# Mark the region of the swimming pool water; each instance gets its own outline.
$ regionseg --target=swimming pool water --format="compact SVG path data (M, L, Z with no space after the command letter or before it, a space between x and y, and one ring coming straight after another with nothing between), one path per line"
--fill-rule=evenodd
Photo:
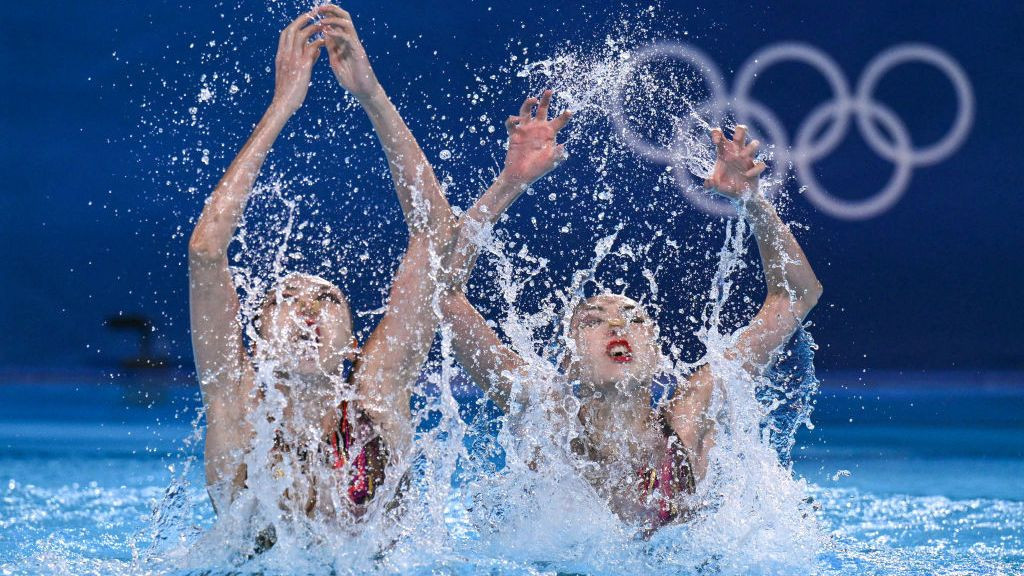
M808 479L833 543L809 574L1024 574L1024 379L1014 375L888 375L826 378L814 414L815 430L801 432L795 453L794 472ZM51 381L26 383L0 383L0 574L144 574L135 560L154 544L154 508L164 497L172 478L199 448L192 424L198 399L191 386L172 386L141 395L119 384ZM206 503L188 520L199 529L211 521L212 511ZM203 499L200 461L189 474L195 498ZM473 567L439 567L443 573L473 573ZM552 570L538 563L536 571Z

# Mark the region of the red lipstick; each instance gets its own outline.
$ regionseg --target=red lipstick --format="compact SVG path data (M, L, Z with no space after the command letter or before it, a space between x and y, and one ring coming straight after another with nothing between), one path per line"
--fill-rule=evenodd
M621 363L627 363L632 361L632 351L628 341L624 339L616 339L608 342L606 349L606 353L614 362Z

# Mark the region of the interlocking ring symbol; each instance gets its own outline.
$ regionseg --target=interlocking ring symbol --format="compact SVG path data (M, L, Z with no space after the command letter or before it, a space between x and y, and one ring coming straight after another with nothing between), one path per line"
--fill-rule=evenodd
M731 106L738 122L760 126L767 133L760 140L774 145L774 164L781 182L791 164L808 198L819 210L840 219L859 220L875 217L893 206L906 190L915 167L938 163L953 154L967 137L973 122L975 101L972 88L965 72L955 60L936 47L923 44L905 44L891 47L869 62L853 94L841 69L827 54L812 46L800 43L781 43L764 48L749 58L740 68L730 97L725 91L725 82L716 64L701 51L691 46L675 43L655 43L636 52L622 75L612 107L611 119L622 139L636 152L657 163L682 167L677 142L667 147L654 144L637 135L629 125L624 109L623 94L629 78L639 66L658 59L672 59L685 62L699 70L711 94L706 102L693 105L693 116L705 118L710 125L718 125ZM925 148L915 149L905 124L890 108L872 98L878 83L893 67L910 62L918 62L934 66L948 78L957 97L957 116L951 128L941 140ZM884 188L871 197L859 200L844 200L830 195L818 182L812 169L813 163L830 155L846 136L851 118L855 117L859 131L871 149L896 167ZM778 117L763 104L750 97L755 80L774 64L792 60L810 66L823 75L832 90L832 100L819 105L808 114L792 142ZM730 204L698 191L677 177L677 184L692 204L712 215L730 215L734 213ZM879 128L879 124L889 135L888 139Z

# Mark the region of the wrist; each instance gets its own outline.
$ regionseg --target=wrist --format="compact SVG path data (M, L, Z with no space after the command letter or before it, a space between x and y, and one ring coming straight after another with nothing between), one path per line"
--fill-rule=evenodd
M504 170L499 174L495 181L495 185L503 187L524 189L533 183L531 180L513 175Z
M737 204L744 206L758 202L760 200L764 200L764 196L760 192L759 185L759 181L756 177L745 182L742 189L733 195L731 199Z
M301 107L301 103L297 106L275 97L271 102L264 115L264 119L276 119L287 120Z
M352 94L363 108L379 106L390 101L379 82L375 82L372 88L367 91L359 93L352 93Z
M756 219L774 212L774 207L771 203L756 187L745 192L741 197L736 199L737 206Z

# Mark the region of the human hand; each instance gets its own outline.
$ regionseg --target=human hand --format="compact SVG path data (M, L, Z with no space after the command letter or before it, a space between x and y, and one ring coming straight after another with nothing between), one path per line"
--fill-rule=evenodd
M564 111L554 119L548 120L548 114L552 91L547 89L539 100L531 97L524 101L518 116L510 116L506 121L506 126L509 132L508 150L502 175L509 182L525 186L530 184L546 174L564 161L568 157L563 145L556 145L556 135L567 123L573 113ZM531 113L533 105L538 105L536 116Z
M355 97L361 100L371 97L379 90L380 86L371 66L365 50L357 34L350 13L330 3L316 8L315 12L321 16L320 24L323 28L331 68L340 84Z
M302 14L286 27L281 33L275 63L275 83L273 103L286 109L289 113L293 113L302 106L310 84L312 68L324 44L322 39L309 42L310 37L321 29L318 25L314 25L311 12Z
M716 162L711 175L705 182L705 187L731 199L742 199L749 192L758 192L758 177L765 168L764 162L754 162L754 156L760 144L756 139L746 144L747 126L737 124L731 141L726 138L721 129L716 128L711 131L711 138L716 147Z

